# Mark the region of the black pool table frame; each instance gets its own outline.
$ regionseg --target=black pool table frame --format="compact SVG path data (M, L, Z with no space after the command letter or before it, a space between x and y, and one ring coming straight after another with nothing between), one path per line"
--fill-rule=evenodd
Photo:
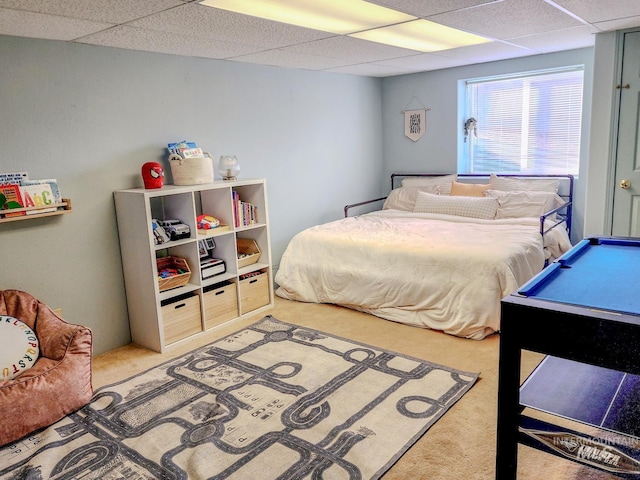
M500 362L498 385L497 447L496 458L496 480L512 480L516 478L518 447L519 442L552 453L558 454L521 431L521 427L546 429L552 431L567 430L550 424L545 425L523 414L524 406L520 404L521 366L521 351L526 350L638 375L640 371L640 316L600 311L579 306L566 304L512 294L501 301ZM630 272L631 281L636 281L637 272ZM639 474L628 478L640 478Z

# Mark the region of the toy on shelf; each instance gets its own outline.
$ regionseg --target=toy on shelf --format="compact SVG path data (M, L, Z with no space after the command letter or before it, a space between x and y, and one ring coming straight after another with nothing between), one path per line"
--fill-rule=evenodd
M198 215L196 220L197 224L198 234L202 236L209 236L218 234L230 230L230 226L222 224L218 219L210 215L206 214Z
M152 229L154 237L154 243L157 245L165 243L170 241L171 239L164 229L160 224L160 222L156 219L152 219Z
M141 168L141 172L145 189L151 189L162 188L164 184L164 170L161 164L157 162L146 162Z
M178 240L191 237L190 236L191 231L189 226L185 224L181 221L177 219L171 219L167 220L160 221L161 226L164 228L166 233L171 236L171 240Z
M201 276L203 280L213 276L221 274L226 272L226 266L225 262L221 259L215 258L208 258L201 261Z
M166 257L161 257L156 259L158 276L158 284L160 292L174 288L180 287L185 285L188 283L191 276L191 271L186 260L186 259L173 256L168 256Z
M219 227L220 223L218 219L210 215L205 214L197 216L197 221L198 229L207 230Z

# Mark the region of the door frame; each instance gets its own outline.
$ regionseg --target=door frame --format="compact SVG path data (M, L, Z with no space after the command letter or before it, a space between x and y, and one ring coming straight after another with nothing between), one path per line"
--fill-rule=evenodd
M605 219L604 224L608 230L607 235L611 235L613 231L613 225L614 217L613 213L615 192L617 188L616 179L618 160L619 126L622 89L616 86L622 84L624 41L625 34L640 32L640 26L616 31L615 46L614 69L614 76L615 84L611 86L616 91L613 96L612 109L610 132L610 140L605 197L606 201L605 208Z

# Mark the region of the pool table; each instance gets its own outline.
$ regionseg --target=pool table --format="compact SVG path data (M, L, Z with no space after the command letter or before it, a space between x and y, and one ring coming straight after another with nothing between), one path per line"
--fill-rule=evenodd
M622 477L640 478L640 440L633 436L636 432L618 431L626 440L613 445L522 414L525 407L537 406L521 403L521 352L526 349L553 357L546 367L542 366L530 376L527 394L532 403L538 397L545 406L542 410L592 425L597 413L566 414L570 405L562 402L560 393L557 402L547 400L554 397L553 389L564 393L564 398L576 403L577 395L567 394L568 382L563 383L560 377L563 370L566 379L599 377L596 382L582 382L600 385L615 385L615 372L640 376L640 238L592 237L581 241L516 292L501 300L500 357L498 391L496 480L516 479L518 444L522 443ZM602 410L596 399L609 402L618 390L615 386L598 393L582 393L589 401L581 405L592 410ZM638 395L629 404L640 403L640 390L631 388L632 394ZM546 391L535 396L532 385Z

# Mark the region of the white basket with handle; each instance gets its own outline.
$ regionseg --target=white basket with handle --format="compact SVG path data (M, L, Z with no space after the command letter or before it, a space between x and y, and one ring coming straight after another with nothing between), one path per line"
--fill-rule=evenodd
M169 158L174 185L198 185L213 182L214 176L213 161L209 153L204 152L204 157L196 158L183 158L182 156L175 154L170 155Z

